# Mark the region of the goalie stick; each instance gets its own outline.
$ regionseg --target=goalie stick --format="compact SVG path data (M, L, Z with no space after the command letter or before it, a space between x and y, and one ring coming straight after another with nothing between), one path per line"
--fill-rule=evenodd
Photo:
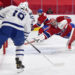
M26 40L28 43L29 44L39 53L43 55L42 56L51 64L55 66L63 66L65 64L63 63L55 63L49 59L46 55L42 54L42 53L39 49L27 40Z

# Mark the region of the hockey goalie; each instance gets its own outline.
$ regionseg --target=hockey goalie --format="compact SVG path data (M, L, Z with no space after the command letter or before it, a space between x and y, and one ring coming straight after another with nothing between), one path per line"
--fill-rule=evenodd
M39 31L39 36L33 39L38 42L39 41L41 41L49 38L53 35L58 35L64 38L70 39L68 41L68 45L67 43L68 47L68 49L71 49L71 45L72 43L75 39L75 24L71 23L71 18L67 16L60 16L55 19L54 18L50 19L50 23L49 21L48 25L45 25L42 27L41 28ZM43 13L44 12L39 13L42 15ZM47 27L46 28L46 26L47 26Z

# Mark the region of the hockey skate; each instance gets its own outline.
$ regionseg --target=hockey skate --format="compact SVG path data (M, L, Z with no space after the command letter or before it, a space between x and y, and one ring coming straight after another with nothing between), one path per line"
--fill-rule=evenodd
M14 59L16 60L16 63L17 73L19 73L23 72L25 67L24 66L22 63L23 62L19 60L19 58Z

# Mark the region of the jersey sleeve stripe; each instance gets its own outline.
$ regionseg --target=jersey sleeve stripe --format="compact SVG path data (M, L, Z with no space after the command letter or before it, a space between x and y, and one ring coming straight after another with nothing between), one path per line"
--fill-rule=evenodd
M18 27L25 28L22 26L11 22L5 21L3 21L2 24L7 24L5 23L10 24Z
M44 31L43 34L48 38L51 36L48 32Z
M31 32L24 32L25 34L29 34Z
M16 54L16 56L24 56L24 54Z
M44 21L44 22L48 21L48 19L47 17Z
M41 24L37 23L37 26L41 26Z
M4 17L0 15L0 18L4 18Z

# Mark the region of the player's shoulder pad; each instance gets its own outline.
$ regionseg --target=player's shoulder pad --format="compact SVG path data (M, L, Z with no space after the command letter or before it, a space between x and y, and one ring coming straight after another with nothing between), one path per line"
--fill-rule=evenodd
M4 8L7 9L13 9L17 7L18 6L11 5L9 6Z
M16 8L18 6L11 5L8 7L12 8Z

